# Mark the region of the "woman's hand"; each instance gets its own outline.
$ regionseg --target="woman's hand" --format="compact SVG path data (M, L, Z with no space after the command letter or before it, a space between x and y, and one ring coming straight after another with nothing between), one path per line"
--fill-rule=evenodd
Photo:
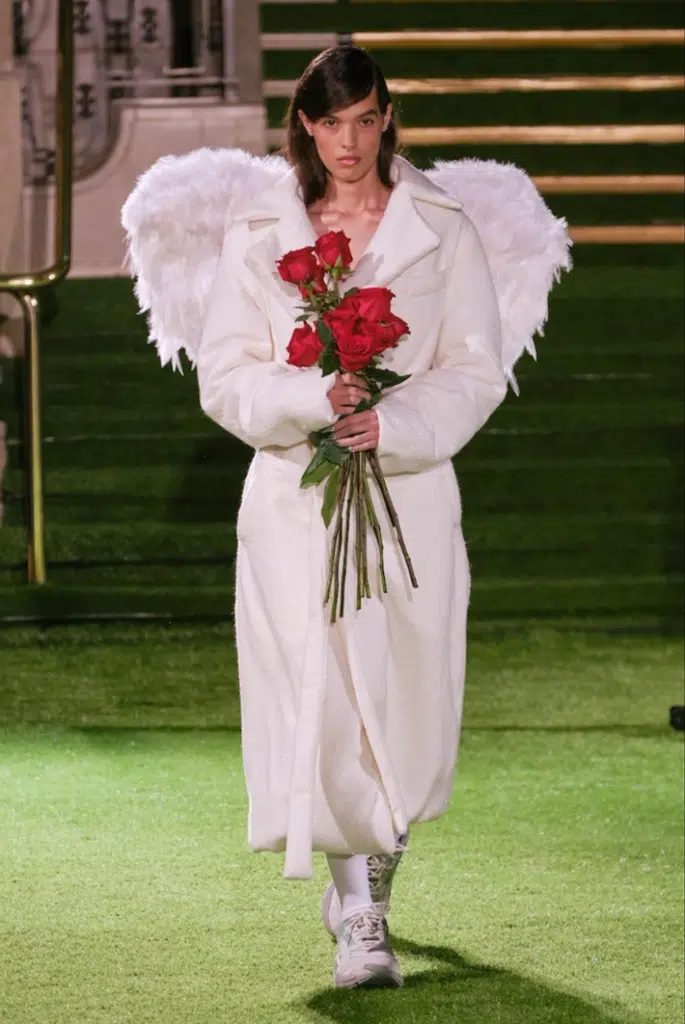
M376 449L379 439L379 421L375 409L365 411L348 415L336 423L333 430L335 440L340 446L348 449L352 452Z
M341 416L346 416L354 411L358 404L369 397L369 392L365 381L360 377L350 373L336 373L333 387L328 391L327 396L335 414Z

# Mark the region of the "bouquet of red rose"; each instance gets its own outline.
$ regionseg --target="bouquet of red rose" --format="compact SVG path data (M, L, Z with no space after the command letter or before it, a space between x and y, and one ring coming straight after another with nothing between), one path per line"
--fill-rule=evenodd
M351 372L364 379L370 396L356 406L355 413L372 408L380 399L384 390L409 379L379 365L382 354L409 333L409 326L390 310L393 293L385 288L352 288L340 294L340 283L349 275L352 259L347 236L341 230L320 236L314 246L288 252L276 263L281 279L298 287L304 303L288 347L288 363L300 367L320 366L324 376L339 372ZM335 518L324 603L331 601L331 621L343 615L351 528L354 517L354 543L357 575L356 604L358 610L365 597L371 597L367 551L367 527L371 528L378 547L380 581L383 592L387 592L381 527L373 502L367 469L376 482L398 540L414 588L418 586L397 515L382 472L376 451L350 452L337 444L331 426L308 435L315 453L300 482L304 488L326 481L322 513L327 527Z

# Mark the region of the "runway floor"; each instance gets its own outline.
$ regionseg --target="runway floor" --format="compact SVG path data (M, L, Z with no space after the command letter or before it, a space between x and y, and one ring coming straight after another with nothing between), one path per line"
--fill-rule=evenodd
M313 883L283 882L280 857L248 853L232 637L228 626L185 628L108 626L45 630L7 631L0 667L0 1019L3 1024L215 1024L299 1024L305 1022L424 1024L677 1024L682 1020L683 780L682 736L668 727L668 706L682 701L683 642L659 637L525 631L516 634L476 631L472 639L464 734L457 783L450 812L438 822L416 828L396 883L390 926L408 980L403 992L337 992L330 987L334 948L318 919L318 899L327 877L319 856Z

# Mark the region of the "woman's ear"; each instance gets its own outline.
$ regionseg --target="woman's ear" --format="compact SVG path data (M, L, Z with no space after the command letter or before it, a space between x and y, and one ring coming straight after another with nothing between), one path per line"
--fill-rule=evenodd
M385 132L389 126L392 118L393 108L391 103L389 103L383 116L383 132Z
M305 129L310 136L313 136L313 123L306 115L302 110L298 110L297 113L299 118Z

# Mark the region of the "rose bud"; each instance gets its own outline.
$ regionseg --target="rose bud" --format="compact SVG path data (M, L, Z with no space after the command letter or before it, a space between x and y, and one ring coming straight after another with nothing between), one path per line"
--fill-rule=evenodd
M310 297L310 293L316 295L322 295L328 291L325 280L325 271L319 267L314 278L298 285L302 298L307 299Z
M348 269L352 262L352 258L348 238L343 231L331 231L319 236L314 247L319 260L325 267L330 268L336 266Z
M289 364L298 367L311 367L316 364L320 355L323 351L323 346L316 331L306 322L294 330L287 348Z

